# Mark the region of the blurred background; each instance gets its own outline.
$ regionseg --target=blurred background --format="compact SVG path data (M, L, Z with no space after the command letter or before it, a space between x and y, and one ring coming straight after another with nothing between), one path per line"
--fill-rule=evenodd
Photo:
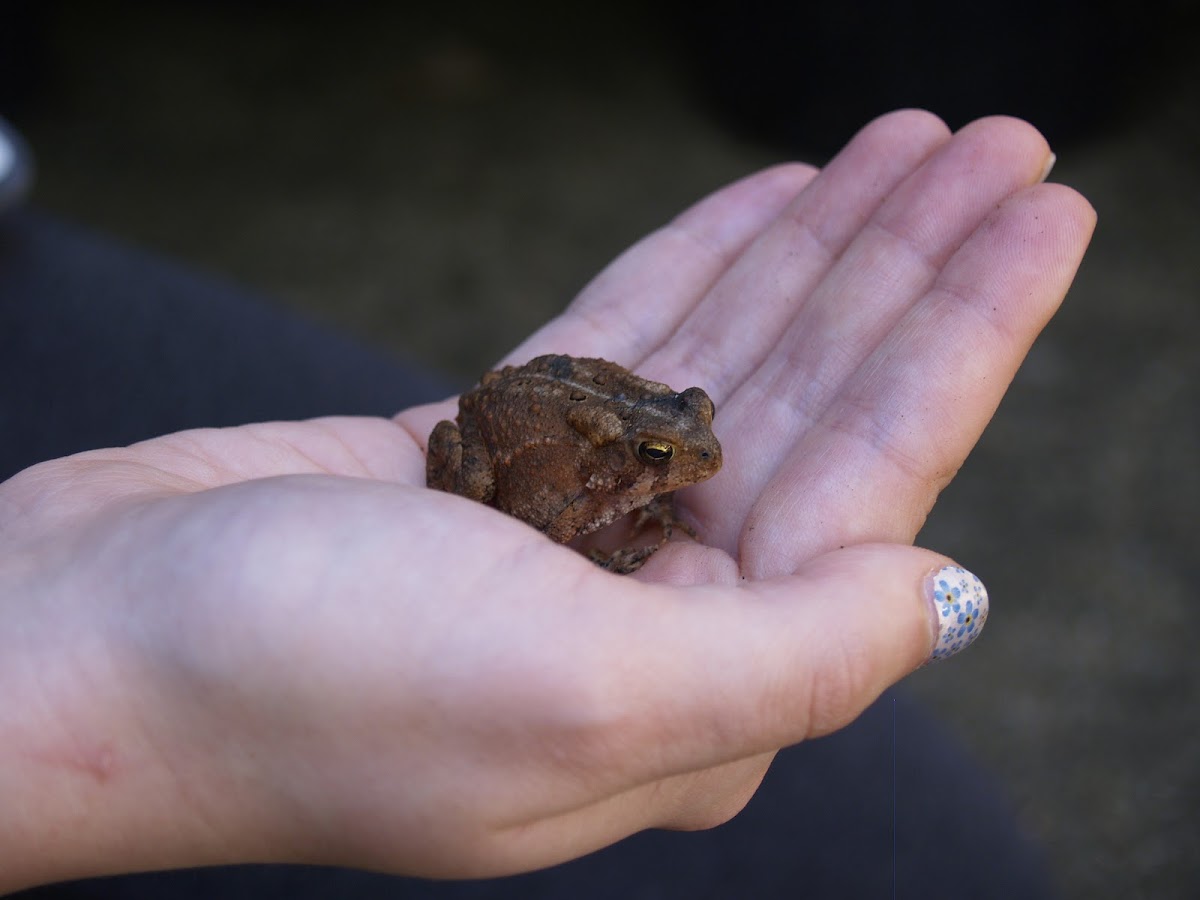
M1200 92L1197 11L1185 0L1114 6L1059 0L983 4L847 2L828 9L750 1L719 17L682 3L567 5L460 3L449 9L363 3L0 2L0 112L26 136L38 163L33 203L54 214L261 291L278 303L468 384L510 347L559 309L614 255L714 187L787 157L820 163L872 115L903 105L927 106L955 126L996 111L1030 118L1060 155L1052 178L1080 189L1100 211L1098 234L1063 311L1039 341L975 454L939 503L919 542L962 559L989 584L995 603L987 634L965 658L908 680L1004 783L1020 821L1045 847L1066 897L1193 897L1200 894L1200 660L1194 611L1200 574Z

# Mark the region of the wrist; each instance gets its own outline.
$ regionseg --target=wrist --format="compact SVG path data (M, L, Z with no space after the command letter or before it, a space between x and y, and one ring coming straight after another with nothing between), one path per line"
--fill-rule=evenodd
M90 583L86 592L72 590L62 565L19 566L12 564L0 569L0 698L0 860L0 893L49 882L116 873L235 861L233 848L244 848L235 805L245 801L242 795L214 797L212 773L220 771L220 760L179 744L181 707L170 695L170 680L161 678L140 640L130 639L128 620L106 599L104 585Z

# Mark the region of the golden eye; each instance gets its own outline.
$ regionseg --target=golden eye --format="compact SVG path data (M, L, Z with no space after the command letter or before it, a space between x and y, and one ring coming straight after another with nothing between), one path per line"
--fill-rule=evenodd
M643 461L654 464L664 464L672 458L674 451L672 444L661 440L650 439L641 442L637 448L638 455Z

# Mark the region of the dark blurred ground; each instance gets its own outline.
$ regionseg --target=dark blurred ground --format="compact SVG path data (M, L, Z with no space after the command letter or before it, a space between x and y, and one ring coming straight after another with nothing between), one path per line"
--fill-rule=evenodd
M457 376L465 384L562 305L613 255L710 189L788 154L776 143L735 134L714 111L714 80L690 77L697 24L619 4L579 15L528 18L483 5L469 24L367 5L54 3L44 6L29 90L10 90L11 116L30 140L41 163L36 202L65 216L262 289L300 310ZM1200 165L1200 74L1192 36L1175 34L1147 57L1124 56L1128 69L1093 71L1026 54L1020 61L1034 88L1081 115L1057 119L1054 104L1031 105L1060 154L1053 178L1081 189L1099 210L1101 226L1067 305L1039 342L978 449L937 507L920 542L955 556L983 576L995 600L987 635L966 657L909 679L1006 782L1021 820L1047 845L1066 895L1092 898L1193 897L1200 893L1200 665L1193 606L1200 581ZM813 152L850 136L814 114L811 129ZM804 127L773 132L802 149ZM808 33L794 43L796 55L823 39ZM1019 98L977 112L1024 110ZM811 99L783 118L804 124ZM1112 86L1137 87L1133 105Z

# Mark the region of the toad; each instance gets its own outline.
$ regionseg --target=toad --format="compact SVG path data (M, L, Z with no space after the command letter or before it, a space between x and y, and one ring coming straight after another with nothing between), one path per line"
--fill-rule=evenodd
M694 386L678 393L666 385L641 378L618 365L602 359L549 355L485 374L477 386L460 397L457 422L441 421L433 430L428 441L427 485L482 502L523 520L561 544L595 531L636 510L634 535L653 521L662 532L658 543L589 554L602 567L621 574L634 571L671 536L674 526L695 534L675 517L671 491L711 478L722 466L721 448L711 429L715 406L703 389Z

